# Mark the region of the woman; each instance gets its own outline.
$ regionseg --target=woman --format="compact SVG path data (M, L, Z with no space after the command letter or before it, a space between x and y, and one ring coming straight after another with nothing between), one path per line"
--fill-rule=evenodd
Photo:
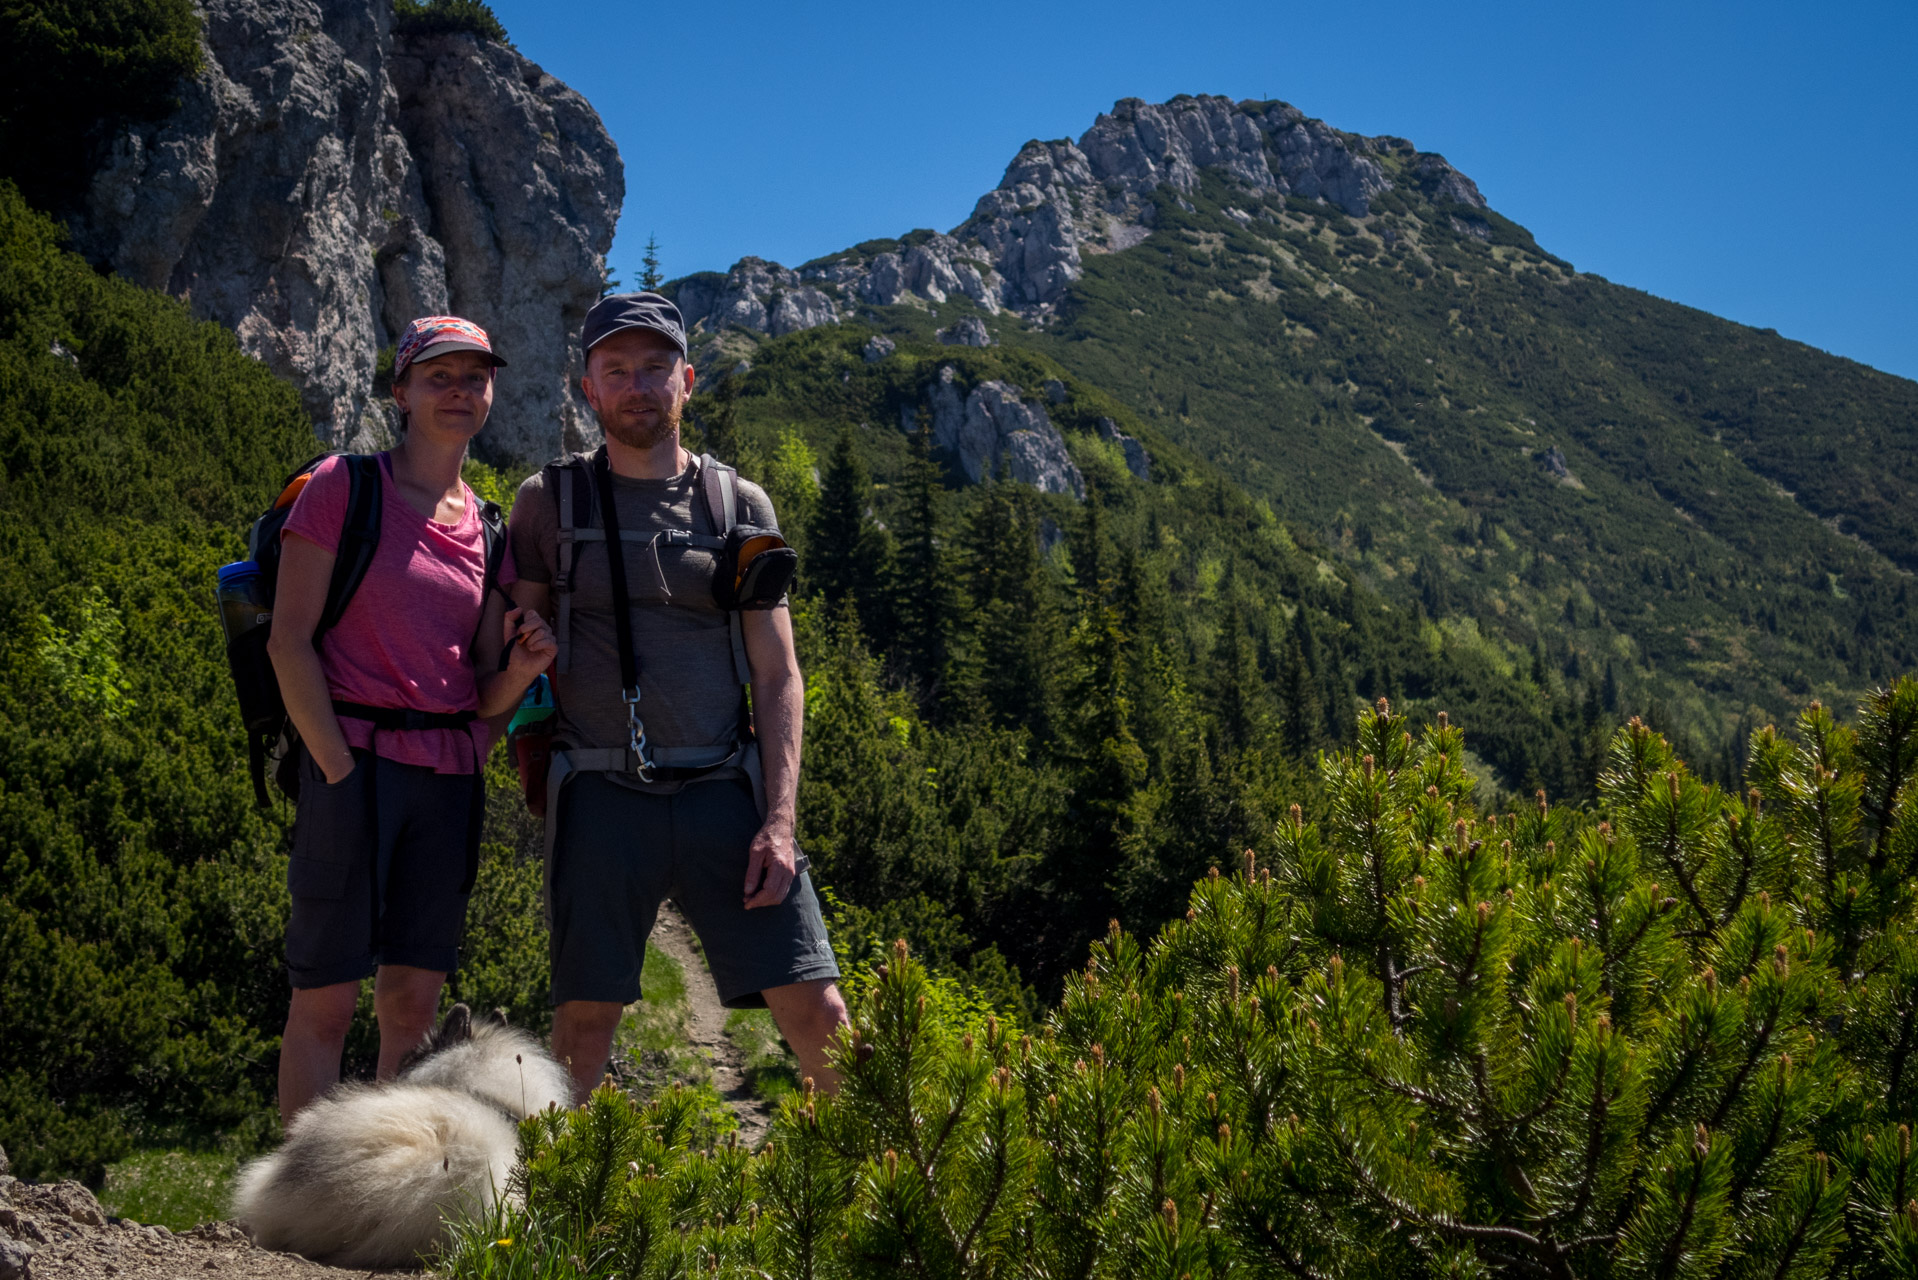
M284 527L270 653L290 718L301 736L300 789L289 878L292 902L286 949L293 994L282 1045L278 1087L283 1121L335 1082L363 977L375 973L375 1009L380 1030L379 1077L388 1079L432 1025L445 977L455 966L483 808L481 772L491 734L485 718L508 713L557 649L546 623L486 588L486 544L478 500L459 475L469 441L483 428L493 401L495 370L504 365L481 328L454 316L413 320L395 350L393 395L402 416L402 441L381 458L381 524L378 545L363 580L338 621L314 646L347 507L348 475L340 457L322 463L298 497ZM381 727L375 708L427 713L435 727ZM502 587L515 579L509 554L499 572ZM498 671L500 650L513 638L510 661Z

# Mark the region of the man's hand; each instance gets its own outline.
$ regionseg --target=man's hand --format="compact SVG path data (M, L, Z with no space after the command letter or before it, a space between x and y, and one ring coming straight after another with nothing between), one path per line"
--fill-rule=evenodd
M783 902L796 876L797 848L791 821L774 819L764 824L752 841L744 885L745 909L779 905Z

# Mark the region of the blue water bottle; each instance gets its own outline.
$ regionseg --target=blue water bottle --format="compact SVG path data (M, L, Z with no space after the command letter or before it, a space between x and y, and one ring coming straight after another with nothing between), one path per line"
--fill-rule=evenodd
M251 559L228 564L218 569L216 593L225 638L230 646L255 629L272 621L272 609L263 599L264 585L259 565Z

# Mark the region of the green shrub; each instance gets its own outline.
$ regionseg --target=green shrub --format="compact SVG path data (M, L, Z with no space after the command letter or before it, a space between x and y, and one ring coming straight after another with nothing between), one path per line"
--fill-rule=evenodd
M502 1232L563 1243L577 1275L665 1276L695 1266L726 1275L1159 1276L1875 1276L1906 1273L1918 1255L1911 1126L1918 1090L1907 1064L1918 1032L1918 934L1911 878L1918 853L1918 679L1867 699L1852 730L1814 704L1788 737L1768 728L1754 735L1748 791L1731 795L1698 781L1659 736L1634 721L1609 743L1598 815L1535 805L1522 814L1478 812L1461 732L1442 720L1417 734L1385 705L1361 717L1355 749L1324 761L1327 819L1309 824L1297 810L1235 875L1208 874L1185 915L1145 946L1114 926L1036 1035L944 1014L904 943L853 988L853 1025L836 1048L842 1093L788 1097L764 1150L700 1149L683 1100L641 1108L605 1090L582 1112L536 1118L523 1128L525 1207ZM477 1231L444 1261L455 1276L490 1275Z
M397 35L467 34L511 47L505 27L490 7L481 0L394 0L393 32Z

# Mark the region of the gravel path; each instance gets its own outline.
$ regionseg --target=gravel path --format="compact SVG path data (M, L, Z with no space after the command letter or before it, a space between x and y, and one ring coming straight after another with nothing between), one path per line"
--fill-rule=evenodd
M680 964L684 973L689 1012L688 1038L694 1051L710 1062L715 1090L740 1120L740 1141L752 1149L761 1145L773 1119L773 1107L752 1093L746 1079L744 1054L724 1030L729 1012L722 1004L690 926L671 903L663 905L651 939L653 945Z

